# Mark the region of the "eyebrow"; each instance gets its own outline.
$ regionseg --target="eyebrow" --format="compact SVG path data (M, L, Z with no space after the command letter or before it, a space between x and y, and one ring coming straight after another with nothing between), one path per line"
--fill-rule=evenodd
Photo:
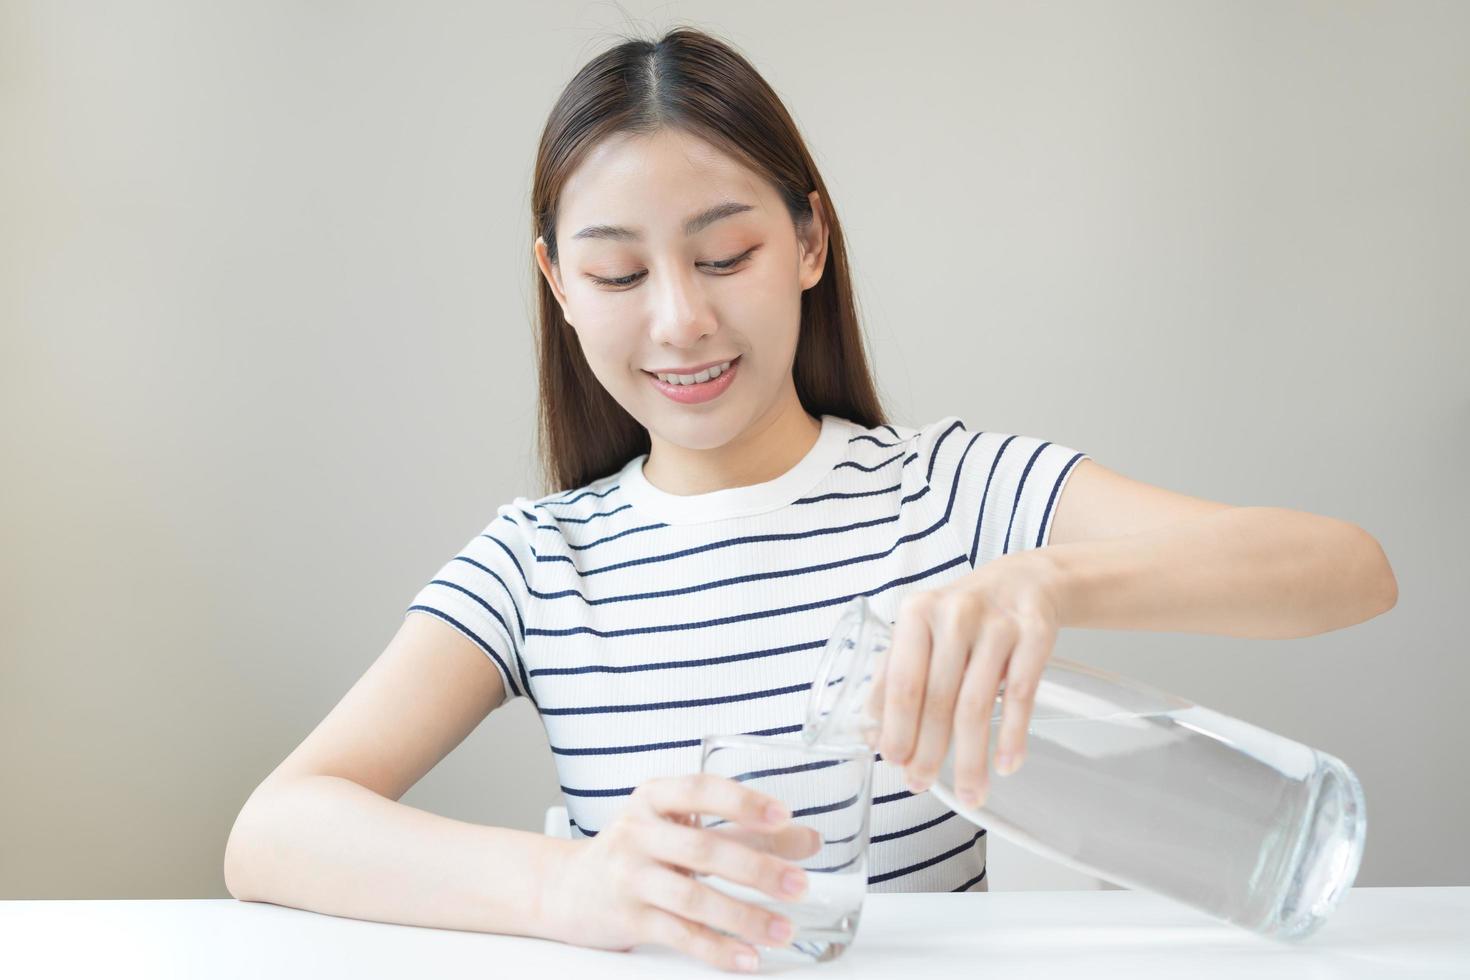
M693 235L714 222L726 217L745 212L754 210L752 205L736 201L723 201L687 219L684 225L685 236ZM584 228L573 235L572 239L601 239L617 241L642 241L642 235L639 229L608 225L593 225Z

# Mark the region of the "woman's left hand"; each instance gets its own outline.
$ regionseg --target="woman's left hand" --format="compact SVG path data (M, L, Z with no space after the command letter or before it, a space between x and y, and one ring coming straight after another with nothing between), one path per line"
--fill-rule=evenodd
M1051 654L1061 621L1054 563L1039 549L1003 556L940 588L911 594L901 599L892 645L870 695L867 711L882 724L869 743L889 762L905 767L910 792L923 792L931 786L946 756L952 731L955 741L954 790L966 806L980 805L988 791L987 760L996 690L1004 679L1004 703L995 762L997 774L1008 775L1022 764L1025 735L1040 677Z

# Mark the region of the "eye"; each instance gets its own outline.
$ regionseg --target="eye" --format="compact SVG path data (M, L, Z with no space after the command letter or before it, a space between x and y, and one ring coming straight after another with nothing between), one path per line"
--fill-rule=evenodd
M700 264L714 269L723 270L734 269L745 263L760 246L758 245L730 259L709 262ZM611 279L596 276L589 273L588 277L599 285L613 287L627 287L633 285L644 276L647 272L639 272L628 276ZM729 273L721 272L722 276Z

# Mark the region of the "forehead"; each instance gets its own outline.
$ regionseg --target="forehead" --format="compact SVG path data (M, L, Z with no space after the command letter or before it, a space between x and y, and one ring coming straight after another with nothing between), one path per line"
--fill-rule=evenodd
M650 235L682 237L682 224L689 215L722 200L740 201L755 206L749 214L759 220L772 218L781 206L778 194L769 184L726 153L695 137L669 129L650 136L616 135L593 148L568 179L562 190L558 219L557 240L571 244L567 237L576 229L595 224L631 226L646 229Z

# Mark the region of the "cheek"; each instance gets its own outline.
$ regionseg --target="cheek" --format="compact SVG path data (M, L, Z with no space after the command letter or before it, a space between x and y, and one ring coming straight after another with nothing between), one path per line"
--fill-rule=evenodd
M608 316L598 317L585 318L583 323L592 325L576 329L579 344L590 366L601 381L606 385L626 384L624 378L633 368L633 360L638 350L636 326L620 322Z
M798 337L801 312L801 292L786 278L779 283L763 282L739 294L726 322L739 325L740 331L754 349L773 355L794 353Z
M802 295L799 279L787 264L773 262L761 271L761 275L751 277L734 296L752 323L781 325L787 323L799 314Z

